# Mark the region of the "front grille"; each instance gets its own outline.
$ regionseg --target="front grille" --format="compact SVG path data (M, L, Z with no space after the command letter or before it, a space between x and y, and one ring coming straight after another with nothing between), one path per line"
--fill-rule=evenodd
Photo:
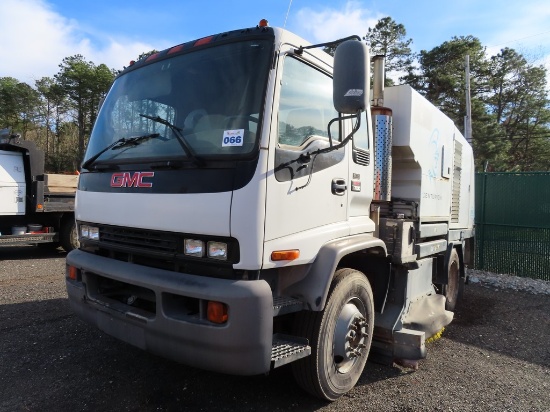
M100 225L99 229L101 244L127 247L133 249L143 249L149 252L154 252L168 254L174 254L181 250L178 243L183 243L183 240L179 241L177 235L169 232L148 231L144 230L111 226Z
M154 268L178 272L219 278L234 279L242 277L242 271L234 271L232 265L240 260L239 246L237 240L232 238L205 236L193 234L179 233L115 226L80 222L78 223L98 227L100 241L81 239L81 249L95 254L117 260ZM200 239L206 243L211 240L226 242L228 246L228 261L223 261L205 257L193 257L183 254L185 238Z

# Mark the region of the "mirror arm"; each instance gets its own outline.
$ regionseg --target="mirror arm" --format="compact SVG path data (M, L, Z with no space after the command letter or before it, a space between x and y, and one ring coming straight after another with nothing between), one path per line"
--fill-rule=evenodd
M303 51L304 50L309 49L329 46L333 46L345 41L350 40L356 40L360 41L362 40L360 36L356 35L352 35L347 37L329 42L317 44L306 46L301 46L298 48L294 50L294 53L298 55L302 55Z
M328 125L328 135L330 148L324 149L328 151L333 149L331 133L331 127L333 123L337 121L351 119L356 118L357 120L356 124L350 134L344 139L338 145L334 146L334 150L337 150L345 145L359 129L361 122L361 115L362 111L359 111L355 114L349 115L342 117L335 118L330 121Z

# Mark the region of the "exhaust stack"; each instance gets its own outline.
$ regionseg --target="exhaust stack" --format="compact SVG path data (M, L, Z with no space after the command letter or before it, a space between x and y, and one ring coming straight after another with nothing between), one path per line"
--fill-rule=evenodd
M373 105L371 111L373 124L374 144L374 188L373 201L391 201L391 183L392 161L391 151L392 149L392 110L383 106L384 102L384 90L385 70L384 63L385 55L378 55L373 58L374 67L373 76Z
M384 91L385 69L385 55L378 55L373 57L373 106L380 107L384 107Z

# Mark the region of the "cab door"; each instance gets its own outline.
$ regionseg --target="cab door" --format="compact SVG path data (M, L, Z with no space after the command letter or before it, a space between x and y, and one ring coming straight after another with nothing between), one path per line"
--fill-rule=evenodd
M333 107L332 92L332 78L327 71L319 69L305 59L287 55L280 64L279 82L275 100L278 110L274 108L271 131L269 163L267 182L265 237L267 258L271 249L292 248L312 249L311 253L323 243L348 234L350 229L347 223L349 186L348 147L316 155L315 150L329 147L330 143L327 128L330 121L339 116ZM336 121L331 128L332 145L338 144L342 137L340 121ZM301 253L304 260L309 253Z

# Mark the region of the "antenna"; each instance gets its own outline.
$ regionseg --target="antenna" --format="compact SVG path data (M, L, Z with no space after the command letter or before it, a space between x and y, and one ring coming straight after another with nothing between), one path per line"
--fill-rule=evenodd
M285 18L284 25L283 24L283 29L286 28L286 24L290 10L292 4L292 0L290 0L289 3L289 4Z

